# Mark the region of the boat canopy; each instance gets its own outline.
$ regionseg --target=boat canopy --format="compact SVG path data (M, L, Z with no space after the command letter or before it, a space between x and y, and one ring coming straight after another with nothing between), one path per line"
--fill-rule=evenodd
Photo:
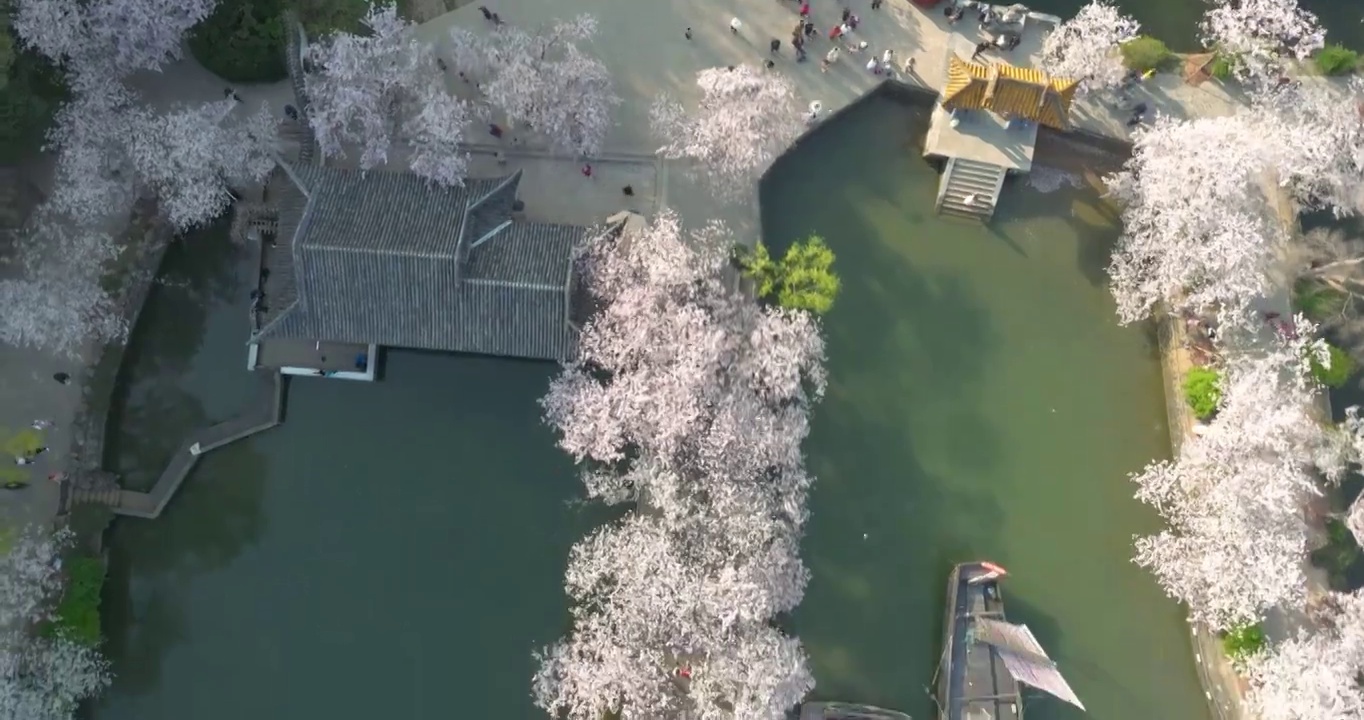
M975 640L991 645L998 653L1010 674L1018 681L1044 691L1083 710L1084 706L1029 629L1024 625L985 618L975 618Z

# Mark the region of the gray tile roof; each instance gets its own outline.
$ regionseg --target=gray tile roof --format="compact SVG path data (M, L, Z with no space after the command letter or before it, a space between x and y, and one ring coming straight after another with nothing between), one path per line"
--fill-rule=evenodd
M283 337L543 359L567 359L575 351L577 334L569 323L572 256L585 228L509 221L520 175L467 182L464 188L440 189L411 174L352 171L319 167L292 168L309 200L301 213L282 208L280 235L293 231L293 260L298 298L252 339Z

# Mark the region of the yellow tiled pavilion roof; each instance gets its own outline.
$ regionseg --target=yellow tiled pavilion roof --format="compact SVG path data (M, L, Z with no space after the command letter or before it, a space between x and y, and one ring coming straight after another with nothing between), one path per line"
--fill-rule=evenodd
M1003 62L988 66L962 60L954 55L949 60L948 81L943 91L943 106L949 109L983 109L1002 114L1020 117L1060 129L1069 128L1068 114L1077 83L1074 79L1052 78L1037 70L1017 67Z

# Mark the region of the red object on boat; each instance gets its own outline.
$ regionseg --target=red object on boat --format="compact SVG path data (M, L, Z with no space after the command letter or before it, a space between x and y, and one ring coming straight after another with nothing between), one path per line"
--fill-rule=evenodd
M991 562L986 561L982 561L981 566L985 569L991 572L997 573L1001 576L1005 576L1009 574L1006 569L1001 566Z

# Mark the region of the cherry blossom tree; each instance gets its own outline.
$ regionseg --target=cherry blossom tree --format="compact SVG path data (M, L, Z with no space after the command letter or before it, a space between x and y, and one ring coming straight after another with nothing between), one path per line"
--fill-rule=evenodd
M411 24L398 16L394 5L375 5L363 21L370 31L366 36L338 32L307 48L308 58L313 70L304 77L308 98L308 118L323 153L331 157L344 157L347 144L360 145L360 167L367 169L386 164L395 136L413 146L412 171L442 185L462 184L468 157L457 148L474 113L467 104L446 92L432 46L416 38Z
M1295 0L1212 0L1212 6L1200 22L1200 38L1204 46L1224 54L1232 60L1234 71L1243 79L1261 82L1277 77L1282 71L1285 58L1305 59L1324 46L1325 33L1314 14L1300 8Z
M1266 135L1277 138L1273 160L1278 169L1281 182L1290 189L1299 200L1312 207L1329 207L1339 216L1364 211L1364 82L1356 77L1339 83L1298 83L1276 93L1257 96L1255 100L1257 115Z
M597 308L581 334L579 355L553 383L543 402L547 421L560 432L560 446L588 467L583 475L590 496L613 502L635 501L642 508L583 540L571 553L565 586L573 602L574 624L569 636L543 651L534 685L538 705L568 718L598 718L607 711L621 717L782 718L813 686L799 643L775 630L772 619L798 605L809 576L798 555L809 482L798 447L808 431L808 408L824 392L823 347L815 321L807 314L760 307L725 281L730 236L719 225L686 234L671 211L648 223L635 215L592 237L582 252L583 275Z
M460 28L450 30L451 51L455 68L467 78L476 79L487 101L514 123L521 123L544 135L553 149L578 156L591 156L600 152L620 98L615 94L611 77L605 66L584 48L596 33L597 23L591 15L581 15L569 21L560 21L534 32L506 23L486 32L474 32Z
M674 457L688 448L709 470L735 458L737 448L763 439L717 434L733 431L738 422L713 423L722 399L740 398L759 407L807 409L824 392L823 345L816 321L807 314L760 307L725 286L721 274L726 266L729 248L723 228L713 225L698 233L684 233L674 212L664 212L651 224L621 233L616 229L593 238L584 251L584 275L601 308L582 332L579 355L552 384L543 402L548 422L561 432L561 447L576 458L613 464L637 447L649 448L662 457ZM799 455L776 449L756 453L764 464L774 457L796 462ZM712 428L715 432L700 449L691 444ZM723 411L743 416L745 409ZM609 382L602 379L602 369L610 373Z
M1358 460L1358 427L1330 428L1311 415L1316 383L1308 368L1308 358L1329 362L1322 343L1312 340L1312 325L1298 317L1293 328L1254 348L1245 345L1225 355L1219 411L1210 424L1185 443L1177 460L1154 463L1132 478L1138 485L1137 498L1155 507L1169 523L1169 530L1136 540L1136 563L1151 570L1167 593L1188 605L1192 619L1218 629L1258 620L1268 607L1299 604L1306 598L1302 566L1309 534L1301 511L1306 499L1318 493L1317 474L1339 481L1350 463Z
M1044 39L1040 65L1047 74L1079 80L1081 90L1093 90L1119 86L1127 72L1118 49L1118 45L1137 36L1140 26L1137 21L1120 13L1115 7L1099 0L1094 0L1080 9L1076 15L1059 26Z
M544 651L534 684L537 703L550 712L570 718L596 719L607 711L628 719L679 716L706 718L783 718L813 685L800 644L770 626L771 614L789 606L790 600L763 601L770 586L768 559L787 567L799 564L790 546L775 547L765 555L723 558L709 543L697 546L688 532L659 517L634 513L621 523L598 531L573 549L567 576L568 590L575 601L574 630L564 641ZM714 531L701 528L701 536L710 539ZM709 559L697 561L695 551L702 551Z
M1359 674L1364 671L1364 598L1358 591L1350 595L1337 595L1331 603L1335 606L1321 626L1300 628L1294 636L1249 659L1250 698L1251 709L1263 720L1319 720L1323 718L1337 718L1341 720L1359 720L1364 717L1364 688L1359 681Z
M0 561L0 646L0 717L30 720L70 720L81 700L95 696L109 684L108 665L96 649L83 646L60 635L48 639L34 632L35 624L51 619L53 604L62 587L60 553L73 539L69 531L50 533L30 528L20 534L7 554Z
M701 71L696 78L702 95L695 111L690 113L677 101L666 96L659 96L651 109L652 129L665 143L658 152L669 159L690 159L699 163L720 193L734 194L751 185L774 159L790 145L802 130L802 116L792 84L784 75L756 70L747 65L732 68L712 68Z
M59 355L73 357L79 353L87 342L103 343L125 338L128 328L112 298L101 282L106 264L117 256L118 248L112 237L103 231L82 225L46 207L41 209L19 237L17 248L21 272L16 277L0 280L0 305L6 309L0 315L0 340L10 345L42 348Z
M55 185L50 201L54 209L84 223L96 224L110 214L130 205L135 197L135 182L126 151L127 142L134 134L135 103L132 94L120 83L83 83L56 115L48 133L46 150L58 152Z
M179 108L160 115L147 112L133 113L132 132L127 139L127 153L141 183L157 193L163 209L177 227L184 229L206 222L221 214L231 202L230 184L257 183L265 179L276 164L274 153L278 123L265 105L241 122L231 123L227 119L238 104L234 99L224 100Z
M217 0L100 0L96 2L74 2L70 0L16 0L12 24L25 44L71 70L109 80L117 80L139 70L155 70L168 60L180 57L182 37L186 31L209 16Z
M1278 135L1265 135L1263 125L1244 114L1180 122L1164 117L1135 133L1133 155L1122 171L1107 179L1110 194L1123 204L1123 232L1108 269L1120 319L1124 324L1148 317L1158 302L1173 311L1219 309L1234 317L1245 317L1241 311L1254 299L1269 294L1272 274L1287 238L1264 199L1260 183L1265 173L1272 173Z

